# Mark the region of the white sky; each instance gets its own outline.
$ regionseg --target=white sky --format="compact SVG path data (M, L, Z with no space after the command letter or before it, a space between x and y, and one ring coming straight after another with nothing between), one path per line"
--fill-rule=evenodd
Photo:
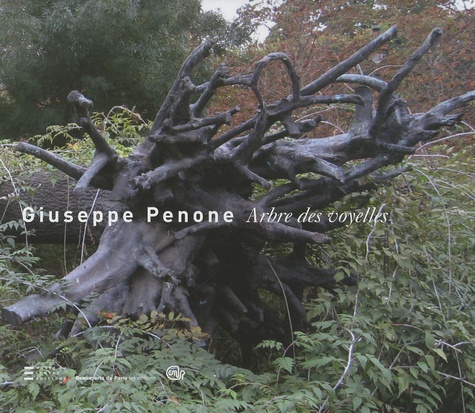
M240 7L248 2L248 0L202 0L202 8L206 11L211 10L220 9L224 17L230 20L236 16L235 11ZM462 7L471 8L475 7L475 0L457 0L458 7L464 8Z
M223 15L227 19L231 19L236 16L235 11L240 7L249 2L246 0L202 0L202 9L205 11L211 10L220 9Z
M248 3L250 0L202 0L202 8L204 11L215 10L220 10L224 17L228 20L232 20L237 16L236 11L242 6ZM263 43L269 32L269 28L263 25L258 28L257 33L252 37L256 40Z

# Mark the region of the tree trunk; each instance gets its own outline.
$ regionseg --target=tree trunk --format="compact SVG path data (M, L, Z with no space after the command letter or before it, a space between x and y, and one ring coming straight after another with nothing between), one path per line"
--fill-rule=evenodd
M41 315L64 303L84 308L72 331L81 330L83 322L95 323L101 311L137 316L154 310L179 312L188 319L189 326L199 326L211 336L220 324L239 339L246 325L260 325L275 334L282 324L261 299L257 290L266 290L285 299L294 328L305 326L306 316L301 300L304 288L310 286L334 289L334 270L315 268L306 258L306 244L331 242L327 233L335 227L325 219L308 220L308 216L351 194L375 188L381 179L389 179L398 174L393 172L374 174L381 168L400 163L406 155L414 153L417 144L434 138L440 128L454 125L461 116L449 114L475 98L473 91L439 104L425 113L410 112L405 103L394 91L441 34L438 28L389 81L351 73L352 69L395 36L397 28L392 28L303 88L289 58L281 53L273 53L263 58L249 75L230 76L227 67L221 66L207 83L195 85L191 78L193 70L210 52L212 44L204 43L188 57L156 117L148 136L127 159L119 157L92 123L89 111L93 103L75 90L67 98L75 105L80 124L94 142L96 149L91 165L86 169L24 142L15 146L18 151L35 155L77 180L73 199L93 187L104 190L99 204L104 211L119 211L121 219L106 225L97 252L45 293L28 296L2 310L7 323L20 323ZM317 127L320 120L298 121L294 114L303 108L321 105L352 105L356 108L353 123L345 134L309 140L305 134ZM248 87L254 94L259 109L250 119L236 126L229 126L238 107L210 116L204 115L211 98L220 87ZM266 65L276 60L284 64L289 76L292 93L273 103L266 103L259 88L259 78ZM293 243L293 250L287 257L273 258L263 253L266 244ZM322 90L333 83L357 84L354 94L325 96ZM61 231L63 226L54 229L49 223L47 228L38 228L37 235L52 231ZM77 209L90 209L92 200L82 203L79 196ZM355 284L355 278L347 278L342 283ZM63 201L54 210L70 207ZM277 186L276 180L286 180ZM263 188L257 194L255 186Z
M74 217L81 211L91 212L92 210L105 212L120 209L120 205L113 201L109 200L109 191L90 188L80 191L74 191L75 180L58 173L37 172L21 180L19 190L18 185L14 188L8 181L0 185L0 210L3 224L12 221L17 222L22 219L22 208L18 205L31 206L38 212L42 207L44 211L60 211L60 217L56 223L46 219L41 222L38 216L31 222L25 223L21 230L12 227L5 231L5 235L15 235L19 242L25 241L26 236L35 243L50 244L78 244L84 240L98 242L105 227L104 221L94 225L90 219L84 224L75 219L65 224L63 217L64 211L72 211Z

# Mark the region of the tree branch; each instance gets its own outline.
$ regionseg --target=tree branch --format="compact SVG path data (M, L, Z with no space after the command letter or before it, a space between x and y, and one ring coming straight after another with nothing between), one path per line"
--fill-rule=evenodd
M93 123L90 117L90 109L92 109L93 103L92 101L86 98L79 92L75 90L70 93L67 98L69 102L74 104L77 113L79 118L79 124L88 134L91 138L95 146L97 152L105 155L111 159L117 156L114 150L110 146L100 133Z
M314 94L326 86L335 81L340 76L344 74L349 70L368 57L375 51L383 45L395 37L397 33L397 26L393 26L387 31L379 36L342 62L338 64L314 81L305 86L301 91L302 96L305 96Z
M435 28L428 36L422 45L413 53L400 70L396 73L388 84L381 92L379 98L376 115L372 127L370 128L369 135L374 139L376 139L387 116L390 102L393 94L404 78L408 75L423 56L437 41L442 34L442 29Z
M183 79L191 74L192 70L204 59L208 56L213 44L212 42L206 41L191 53L182 66L178 75L175 81L156 116L150 131L150 135L154 135L162 125L165 119L170 116L170 111L174 102L176 93L177 93Z
M34 145L29 144L25 142L20 142L14 146L14 149L22 153L33 155L37 158L42 160L52 166L63 172L74 179L79 180L85 172L86 168L76 165L72 162L68 161L60 156Z

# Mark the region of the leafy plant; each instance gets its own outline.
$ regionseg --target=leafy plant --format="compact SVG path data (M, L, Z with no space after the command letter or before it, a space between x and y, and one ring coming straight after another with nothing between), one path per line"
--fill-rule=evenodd
M436 147L439 157L414 157L407 162L411 169L371 198L368 207L379 209L383 203L391 218L387 223L355 223L334 232L332 246L315 248L315 259L341 262L341 273L360 274L357 287L337 287L333 293L311 289L306 291L309 329L295 332L291 345L267 340L257 347L260 371L253 372L222 363L200 347L202 332L183 329L185 319L172 314L166 317L156 312L134 321L104 313L102 323L62 342L40 335L45 323L41 320L19 330L2 327L0 333L4 347L1 354L0 379L2 411L31 411L88 412L92 411L159 412L286 412L440 412L451 411L474 412L475 354L473 264L475 253L473 218L474 177L468 149L448 154ZM19 282L34 284L41 278L17 272L13 247L3 239L3 248L8 248L0 264ZM54 373L33 382L23 381L24 366L32 366L37 371ZM186 371L183 380L173 381L167 378L166 369L174 365ZM4 300L18 285L4 277L2 283ZM361 199L354 197L341 203L339 211L358 206Z
M333 294L309 291L307 305L312 328L307 332L295 332L295 341L286 349L281 343L265 342L258 347L269 349L274 356L275 372L288 393L294 389L314 391L314 398L305 407L320 412L437 412L450 411L473 412L475 379L475 339L473 302L474 290L472 265L475 257L474 216L474 176L467 149L447 156L438 147L441 157L412 158L407 165L412 169L371 199L369 206L379 209L384 205L391 218L389 223L354 224L334 234L332 248L320 248L315 251L317 257L341 263L341 273L359 273L358 287L337 288ZM346 202L359 203L354 199Z

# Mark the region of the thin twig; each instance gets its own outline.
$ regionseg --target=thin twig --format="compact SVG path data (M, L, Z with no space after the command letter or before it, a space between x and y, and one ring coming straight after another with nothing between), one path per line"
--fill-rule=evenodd
M266 259L278 282L282 291L283 296L285 304L287 314L289 322L289 326L291 335L292 342L296 341L295 340L293 326L292 324L290 310L289 305L285 291L284 287L279 277L271 263L268 257L266 255ZM294 358L295 356L295 349L294 351Z
M447 244L449 263L449 296L451 295L453 286L452 287L453 273L452 250L452 238L451 223L447 209L445 203L441 203L443 208L445 217L447 224ZM431 177L419 169L414 167L414 170L424 176L429 182L438 195L438 198L442 196L437 186L434 182ZM450 307L448 307L448 312L450 312Z
M472 132L467 132L459 133L441 138L436 140L433 140L417 147L415 151L419 151L424 148L428 146L452 139L465 136L473 136L475 132L475 131L470 131Z
M345 379L349 373L352 364L353 358L354 347L357 340L353 332L348 329L344 330L348 331L352 338L352 341L349 347L348 352L347 363L343 372L340 378L333 388L334 391L337 391L344 383ZM329 395L323 403L318 412L318 413L322 413L326 406L329 400Z
M80 262L82 265L84 258L85 245L85 241L87 230L87 226L91 215L95 207L98 197L100 190L101 189L97 189L96 194L95 196L85 223L84 225L84 229L83 238L81 246L81 257Z
M10 171L3 161L0 158L0 162L7 173L9 177L9 179L12 185L14 195L19 197L20 193L15 184L15 182L12 175ZM22 223L25 234L25 247L28 251L29 246L28 233L26 223L22 220ZM18 204L23 217L23 209L20 201ZM8 208L5 208L4 213L5 214L7 209ZM2 219L3 221L3 215L0 220L0 223Z
M437 371L437 373L446 378L453 379L461 382L475 388L475 383L470 382L466 380L461 377L459 377L447 374L440 371Z
M378 221L376 218L375 221L371 231L368 236L366 240L366 252L365 261L369 263L370 245L371 238L376 230L376 228ZM386 205L387 204L383 203L380 208L378 212L377 216L380 215L382 211Z

